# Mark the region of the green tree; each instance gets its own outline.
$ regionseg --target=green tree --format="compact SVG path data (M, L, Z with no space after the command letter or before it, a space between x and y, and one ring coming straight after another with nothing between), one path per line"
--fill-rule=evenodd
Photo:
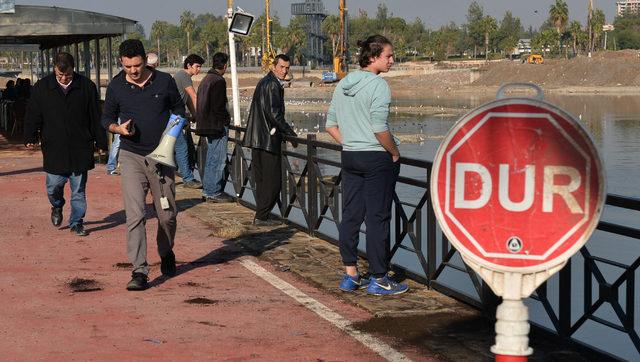
M582 30L581 22L573 20L569 25L569 31L573 40L573 52L574 56L577 55L578 49L577 51L578 40L580 37Z
M640 13L629 13L615 19L614 24L615 29L612 35L616 38L618 49L640 49Z
M193 32L195 25L195 21L193 13L190 11L184 11L180 16L180 26L186 34L187 38L187 53L190 53L191 49L191 33Z
M335 15L331 15L324 19L321 28L323 33L328 37L330 41L332 54L332 58L335 58L339 40L340 42L340 20L339 16Z
M510 11L506 11L500 23L500 26L495 36L495 43L500 50L506 52L512 51L517 45L520 34L524 32L520 19L518 17L514 17Z
M606 24L606 20L604 11L600 9L596 9L593 13L592 19L593 33L594 49L596 48L596 44L599 44L602 38L603 32L602 27Z
M160 64L163 53L161 51L161 40L165 37L169 24L165 21L161 21L157 20L152 24L151 31L151 38L155 38L157 47L158 63Z
M497 30L497 24L496 19L488 15L483 18L481 25L481 30L484 35L485 55L485 59L488 60L489 48L490 40Z
M475 1L473 1L468 8L468 12L466 18L467 22L466 26L468 38L468 45L473 49L474 59L477 55L477 48L483 44L485 35L483 29L484 9Z
M564 0L556 0L555 4L551 5L549 9L549 17L553 24L555 28L558 35L559 52L562 47L560 43L561 35L563 33L568 21L569 16L569 12L567 4ZM566 51L565 54L566 57Z

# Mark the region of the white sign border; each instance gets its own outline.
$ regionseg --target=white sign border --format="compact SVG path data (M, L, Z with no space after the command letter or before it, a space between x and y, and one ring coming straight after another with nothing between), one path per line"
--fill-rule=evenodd
M534 273L546 270L563 263L576 253L586 242L596 228L603 210L606 196L606 188L603 163L591 137L574 117L563 110L547 102L530 98L524 98L517 97L496 100L485 104L468 113L459 119L446 135L439 147L434 159L430 182L431 200L439 225L453 246L466 258L484 268L501 272ZM445 157L444 153L456 133L471 120L480 114L495 108L514 104L534 106L545 109L562 117L579 133L583 135L590 150L595 157L593 165L598 171L599 184L598 197L596 204L596 210L585 231L572 247L554 259L542 264L523 267L509 267L493 263L479 257L474 253L465 248L445 222L445 216L439 204L439 195L437 186L440 170L440 165ZM514 259L522 259L522 255L516 255ZM499 258L504 258L500 254ZM474 129L478 128L477 124Z

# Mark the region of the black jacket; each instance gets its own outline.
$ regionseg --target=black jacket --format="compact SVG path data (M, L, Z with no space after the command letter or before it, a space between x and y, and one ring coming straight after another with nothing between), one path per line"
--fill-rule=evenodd
M274 153L280 153L281 149L281 144L283 139L282 135L293 136L297 135L286 122L284 117L285 113L284 96L284 90L275 75L270 72L259 81L254 92L250 108L247 125L247 130L243 142L244 146L253 148L262 149ZM276 128L275 134L271 136L270 131L272 128Z
M54 74L48 75L37 82L33 87L26 111L24 127L24 143L38 143L38 131L41 131L42 150L44 161L43 167L45 172L55 174L64 174L74 172L83 172L94 168L94 145L103 150L107 150L106 133L100 125L97 90L95 84L89 79L75 72L66 96L58 83Z
M102 124L105 129L109 130L109 125L117 123L119 118L123 123L131 119L135 126L135 132L133 136L121 137L121 149L145 156L151 153L159 144L171 113L185 117L185 108L184 103L178 91L175 80L167 73L152 69L151 77L142 88L127 81L124 71L115 76L107 88L102 118Z
M197 93L196 128L195 133L199 135L213 137L220 137L224 135L224 127L230 125L230 115L228 109L228 101L226 91L226 80L212 68L200 84Z

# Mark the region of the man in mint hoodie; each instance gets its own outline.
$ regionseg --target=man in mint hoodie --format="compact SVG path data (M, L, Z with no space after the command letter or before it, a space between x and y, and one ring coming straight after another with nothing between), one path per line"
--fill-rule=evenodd
M392 295L406 292L409 286L393 281L388 275L388 245L390 232L391 206L396 182L399 172L399 158L398 141L389 130L388 119L391 94L388 83L378 75L389 71L393 63L393 46L389 40L379 35L373 35L358 44L360 48L359 62L361 69L351 73L339 82L334 93L327 117L326 130L344 148L341 155L342 163L343 216L339 228L339 245L345 273L339 288L345 291L354 291L366 286L368 293L376 295ZM371 278L368 282L359 275L357 268L357 251L360 227L364 220L366 226L367 254Z

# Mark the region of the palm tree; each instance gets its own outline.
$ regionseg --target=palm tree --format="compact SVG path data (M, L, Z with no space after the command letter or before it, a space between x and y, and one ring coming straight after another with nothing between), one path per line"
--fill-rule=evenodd
M490 41L490 37L496 32L497 28L497 24L496 19L488 15L482 19L481 26L482 31L484 35L485 49L485 59L488 60L488 54Z
M160 44L161 38L163 38L166 34L168 26L168 23L164 21L160 21L156 20L152 25L151 32L151 36L156 39L157 45L158 63L160 63L161 55L161 49Z
M559 36L558 42L559 46L559 51L561 51L562 47L560 43L561 42L560 35L564 30L567 24L569 16L569 12L567 4L564 0L556 0L555 4L551 5L549 11L549 15L551 20L554 25ZM566 57L566 51L565 54Z
M180 27L186 32L187 36L187 53L191 52L191 34L193 30L195 25L194 16L191 11L184 11L180 17Z
M326 35L331 39L332 51L332 57L333 59L336 55L338 43L340 40L341 35L340 30L340 18L335 15L331 15L323 20L322 25L322 32Z
M571 22L569 26L569 30L572 36L573 40L573 50L574 56L577 55L577 45L578 39L582 30L580 22L575 20Z

